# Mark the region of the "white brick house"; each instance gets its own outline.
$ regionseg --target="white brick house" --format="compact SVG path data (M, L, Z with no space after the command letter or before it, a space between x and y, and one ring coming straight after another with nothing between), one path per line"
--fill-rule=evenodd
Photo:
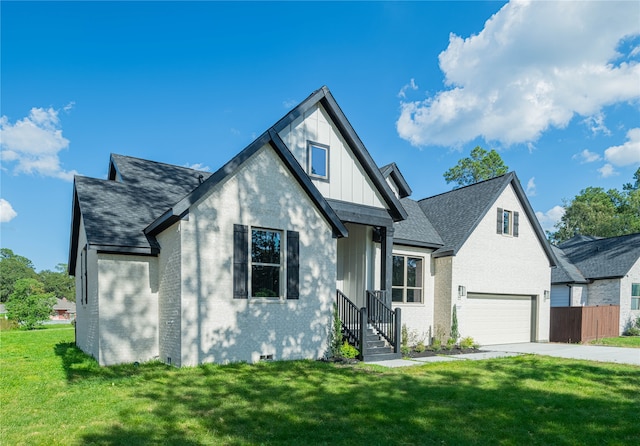
M325 356L336 295L346 295L355 308L369 307L374 289L383 308L402 309L402 320L412 329L432 334L437 323L448 331L452 305L460 305L461 335L473 335L483 342L483 325L473 326L474 312L466 310L474 296L466 295L457 300L459 285L464 285L500 314L489 322L515 316L529 318L528 340L548 340L548 303L542 300L554 259L514 174L452 192L452 196L486 195L488 184L495 192L455 223L467 227L463 241L451 239L439 218L442 208L429 208L429 199L418 202L409 199L410 188L395 164L378 169L326 86L315 92L214 174L120 155L111 155L107 180L75 177L69 270L77 282L77 345L104 365L154 359L181 366L212 362L315 358ZM519 234L495 234L495 212L500 205L519 221ZM519 340L522 334L508 328L486 337L489 342ZM501 269L492 277L478 269L490 264ZM529 300L524 317L522 305L512 308L512 300Z

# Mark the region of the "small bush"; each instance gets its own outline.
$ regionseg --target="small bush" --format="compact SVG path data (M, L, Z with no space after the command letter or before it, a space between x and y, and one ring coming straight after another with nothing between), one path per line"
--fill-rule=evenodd
M431 348L434 351L438 351L442 349L442 343L440 339L436 338L432 341Z
M345 340L340 350L340 356L343 358L348 359L352 359L356 358L359 354L359 351Z
M456 343L456 340L453 338L449 338L449 340L448 338L445 346L444 346L446 350L451 350L455 347Z
M633 326L629 328L624 332L624 335L629 336L640 336L640 328L637 327L637 326Z
M414 351L417 353L421 353L425 351L426 349L425 345L423 341L419 341L414 348Z
M400 350L402 356L409 356L411 349L409 346L405 345L401 345Z
M460 340L459 344L462 349L476 348L476 344L472 337L465 337Z

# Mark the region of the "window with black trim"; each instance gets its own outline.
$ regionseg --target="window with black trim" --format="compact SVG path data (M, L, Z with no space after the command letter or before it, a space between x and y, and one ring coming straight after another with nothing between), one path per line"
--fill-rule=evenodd
M399 255L394 255L392 260L393 264L392 271L392 301L400 303L423 303L423 270L424 259L418 257Z
M309 175L316 178L327 179L329 178L329 146L317 143L308 142L308 169Z
M282 258L281 251L281 232L272 230L260 229L252 229L251 234L251 297L278 297L282 296L281 283Z
M632 285L631 298L631 310L640 310L640 283L633 283Z

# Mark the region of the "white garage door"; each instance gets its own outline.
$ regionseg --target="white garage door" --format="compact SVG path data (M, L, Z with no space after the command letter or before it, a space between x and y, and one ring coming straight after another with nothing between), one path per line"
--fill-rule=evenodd
M467 301L462 310L463 315L459 324L459 329L461 336L470 336L481 345L490 345L494 344L528 342L532 342L532 325L536 325L532 320L532 308L535 301L531 296L483 294L469 293Z

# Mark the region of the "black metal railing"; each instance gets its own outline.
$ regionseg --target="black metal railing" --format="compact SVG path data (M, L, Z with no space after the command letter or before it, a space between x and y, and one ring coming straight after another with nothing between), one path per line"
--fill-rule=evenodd
M390 345L394 347L394 352L399 354L401 341L401 310L398 308L394 310L387 306L384 300L384 293L377 291L366 291L367 300L366 309L368 314L367 321L381 336L385 338Z
M363 341L361 315L361 310L343 293L339 290L337 290L337 310L342 326L343 334L349 343L351 344L360 351L362 350Z

